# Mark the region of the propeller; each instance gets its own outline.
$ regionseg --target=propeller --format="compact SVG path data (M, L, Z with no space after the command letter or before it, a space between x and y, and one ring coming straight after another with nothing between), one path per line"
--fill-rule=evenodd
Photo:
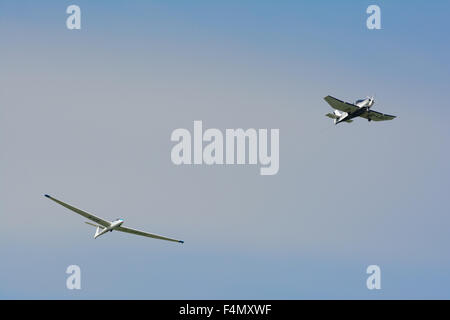
M369 101L369 103L367 107L367 111L369 111L369 109L373 106L375 99L375 95L372 95L372 97L368 97ZM373 120L370 117L370 113L368 116L368 121L370 122Z
M372 97L367 96L367 97L369 100L369 107L368 105L369 109L374 103L375 99L375 95L372 95Z

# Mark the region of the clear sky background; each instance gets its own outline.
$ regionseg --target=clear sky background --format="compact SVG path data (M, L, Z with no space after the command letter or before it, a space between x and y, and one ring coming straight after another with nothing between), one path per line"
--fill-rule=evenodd
M0 298L63 298L203 299L404 298L450 298L449 137L449 44L448 1L76 1L0 1ZM280 172L274 176L259 176L259 166L174 166L170 158L172 130L179 128L193 129L193 120L202 120L204 128L280 128ZM45 192L106 219L125 218L125 225L185 240L183 245L114 232L93 240L94 228L84 224L85 219L42 197ZM399 116L393 121L367 123L363 118L336 126L324 115L332 110L322 98L329 94L348 101L375 94L375 110ZM82 30L72 31L66 29L66 7L72 3L82 7ZM82 290L66 290L66 268L73 263L82 267ZM366 268L373 263L382 267L381 291L366 289ZM378 3L382 14L382 30L368 31L366 7Z

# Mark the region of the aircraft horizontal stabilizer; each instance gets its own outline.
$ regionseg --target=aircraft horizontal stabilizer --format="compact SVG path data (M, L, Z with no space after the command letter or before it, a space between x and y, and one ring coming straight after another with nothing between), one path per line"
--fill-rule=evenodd
M328 117L333 119L337 119L341 118L334 113L329 113L325 115ZM347 122L350 123L354 121L350 119L348 120L344 120L344 122Z
M336 119L340 118L333 113L329 113L325 115L328 117L334 119Z
M89 222L85 222L86 224L96 227L96 228L99 227L103 229L105 227L97 225Z

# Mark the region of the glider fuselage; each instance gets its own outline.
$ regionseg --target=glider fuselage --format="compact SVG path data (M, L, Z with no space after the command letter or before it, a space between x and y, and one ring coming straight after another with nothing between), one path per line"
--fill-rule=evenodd
M96 238L110 231L112 232L115 228L119 227L123 224L124 220L122 219L116 219L115 221L111 222L109 227L101 228L98 225L97 230L94 236L94 238Z

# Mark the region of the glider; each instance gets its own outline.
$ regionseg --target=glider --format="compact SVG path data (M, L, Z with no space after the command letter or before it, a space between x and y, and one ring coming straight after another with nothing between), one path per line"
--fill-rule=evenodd
M137 230L130 228L122 227L124 220L119 218L111 222L100 218L89 213L74 207L70 205L52 197L49 195L45 194L45 198L46 197L74 212L79 214L84 217L96 223L86 222L86 224L93 226L97 228L94 237L94 239L108 232L108 231L112 232L114 230L129 233L152 238L180 243L184 243L184 241L170 238Z
M342 101L331 96L324 97L324 99L331 107L335 109L333 113L326 114L327 117L334 119L335 126L339 123L344 121L349 123L353 121L352 119L357 117L361 117L366 119L370 122L371 121L380 121L391 120L397 117L395 116L381 113L370 109L374 104L374 97L368 97L364 99L357 100L354 104Z

